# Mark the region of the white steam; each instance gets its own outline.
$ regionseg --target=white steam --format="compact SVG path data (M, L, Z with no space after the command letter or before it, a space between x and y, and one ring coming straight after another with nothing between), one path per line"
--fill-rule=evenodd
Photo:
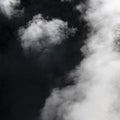
M47 48L51 46L57 45L59 44L68 37L68 35L72 33L73 35L75 31L75 29L71 28L72 29L68 28L68 26L67 22L61 21L63 20L57 19L47 20L43 18L41 14L38 15L34 16L32 21L29 22L26 28L24 27L20 28L19 33L21 40L21 44L24 50L27 51L30 49L33 50L37 51L41 51L42 49Z
M9 18L11 18L11 16L15 15L19 15L18 14L20 15L22 13L22 9L21 11L16 9L17 6L20 5L20 0L0 0L0 8L1 12L7 16Z
M120 0L88 0L87 5L87 9L86 13L84 17L88 22L91 29L91 34L90 32L85 46L81 49L84 53L86 55L84 60L82 61L80 66L76 70L70 74L70 77L78 76L74 79L76 83L74 86L70 86L65 88L61 90L54 90L51 96L47 100L42 112L41 116L42 120L120 120L120 64L120 53L119 49L120 41Z

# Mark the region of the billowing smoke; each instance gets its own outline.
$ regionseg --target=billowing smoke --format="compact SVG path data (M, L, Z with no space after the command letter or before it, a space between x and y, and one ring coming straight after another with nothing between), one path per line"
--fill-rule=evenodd
M84 59L81 63L75 70L70 73L69 77L74 79L75 85L67 87L61 90L57 89L54 89L52 95L47 99L41 114L41 119L44 120L120 120L120 80L120 54L119 50L120 40L120 0L87 0L89 1L85 4L87 9L83 17L87 21L91 31L88 35L88 39L86 41L86 45L81 49L85 55ZM77 7L78 8L81 12L81 7Z
M39 52L45 49L47 49L52 46L57 45L58 45L64 40L68 37L69 34L75 34L73 33L77 30L73 28L69 28L68 25L68 23L63 21L59 19L55 19L49 20L44 19L41 14L39 14L35 16L34 15L33 20L29 21L28 25L26 26L28 27L22 27L19 29L19 33L21 40L21 44L24 50L28 52L29 50L33 50L34 51Z
M11 18L11 16L16 15L18 15L19 13L19 16L22 12L22 10L19 10L15 8L18 7L20 4L20 0L0 0L0 9L4 15L5 14L8 18Z

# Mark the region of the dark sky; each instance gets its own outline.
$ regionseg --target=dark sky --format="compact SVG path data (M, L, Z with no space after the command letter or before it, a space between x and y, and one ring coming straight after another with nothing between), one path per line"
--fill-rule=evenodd
M18 17L14 17L10 19L4 15L5 14L0 13L0 120L38 120L39 114L40 116L40 111L44 105L46 99L50 94L52 89L56 87L64 87L68 85L72 85L74 82L66 80L66 75L78 65L82 59L83 55L80 51L81 46L83 46L86 35L87 29L86 22L79 17L81 16L80 12L75 9L75 6L84 1L80 0L74 0L71 2L62 2L59 0L21 0L21 5L17 9L24 9L23 15ZM61 44L53 46L50 51L46 53L42 53L34 54L30 52L26 56L24 53L21 46L19 39L17 35L17 30L22 26L26 25L35 15L40 13L44 16L42 17L51 19L53 18L60 19L67 22L69 27L77 28L77 32L72 37L72 35L67 38ZM39 60L38 58L39 55Z

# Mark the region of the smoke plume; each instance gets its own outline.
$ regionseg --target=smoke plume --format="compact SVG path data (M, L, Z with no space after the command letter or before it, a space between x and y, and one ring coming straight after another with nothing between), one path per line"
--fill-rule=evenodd
M63 21L59 19L55 19L49 20L44 19L41 14L40 14L33 16L33 20L29 21L28 25L26 26L28 27L22 27L19 29L19 33L21 40L21 44L23 48L25 51L29 51L30 49L35 51L39 52L46 48L48 49L51 46L58 45L64 40L69 36L67 35L74 34L76 30L77 29L71 28L68 27L68 23Z
M90 33L88 34L88 38L85 45L80 49L84 52L85 57L79 66L75 70L71 72L69 77L74 79L76 85L66 87L61 90L57 89L54 89L50 97L46 101L45 105L42 111L41 116L42 120L120 120L120 101L119 103L120 95L120 80L119 82L120 76L119 72L120 70L120 52L119 48L120 42L120 0L89 0L85 5L87 10L83 16L88 23L90 29ZM81 6L80 9L81 12Z
M8 18L10 18L14 15L20 14L19 15L22 13L22 10L15 9L20 5L20 0L0 0L0 9L4 15L5 14Z

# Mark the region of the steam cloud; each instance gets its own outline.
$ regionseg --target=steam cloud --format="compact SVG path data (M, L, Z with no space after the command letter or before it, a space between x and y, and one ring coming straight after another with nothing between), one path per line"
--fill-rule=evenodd
M120 101L119 103L120 95L120 73L119 75L120 67L120 54L119 50L120 40L120 0L89 0L86 4L87 11L84 16L84 18L88 23L91 30L86 41L86 45L81 49L85 55L85 57L80 66L78 66L75 70L71 72L70 77L73 77L75 81L75 85L67 87L61 90L57 89L54 89L51 95L46 101L45 105L42 111L41 116L42 120L120 120ZM81 12L81 6L80 9Z
M34 15L33 20L29 21L28 25L26 26L28 27L22 27L19 29L19 33L21 40L21 44L23 48L25 51L29 51L30 49L35 51L39 52L46 48L48 49L51 46L57 45L59 44L68 37L69 34L74 34L75 31L77 31L73 28L68 28L68 26L67 22L61 21L63 20L57 19L47 20L43 18L41 14L35 16Z
M20 0L0 0L0 9L4 15L5 14L7 17L11 18L11 16L12 16L19 13L20 15L22 13L22 9L21 11L16 9L17 6L20 5Z

